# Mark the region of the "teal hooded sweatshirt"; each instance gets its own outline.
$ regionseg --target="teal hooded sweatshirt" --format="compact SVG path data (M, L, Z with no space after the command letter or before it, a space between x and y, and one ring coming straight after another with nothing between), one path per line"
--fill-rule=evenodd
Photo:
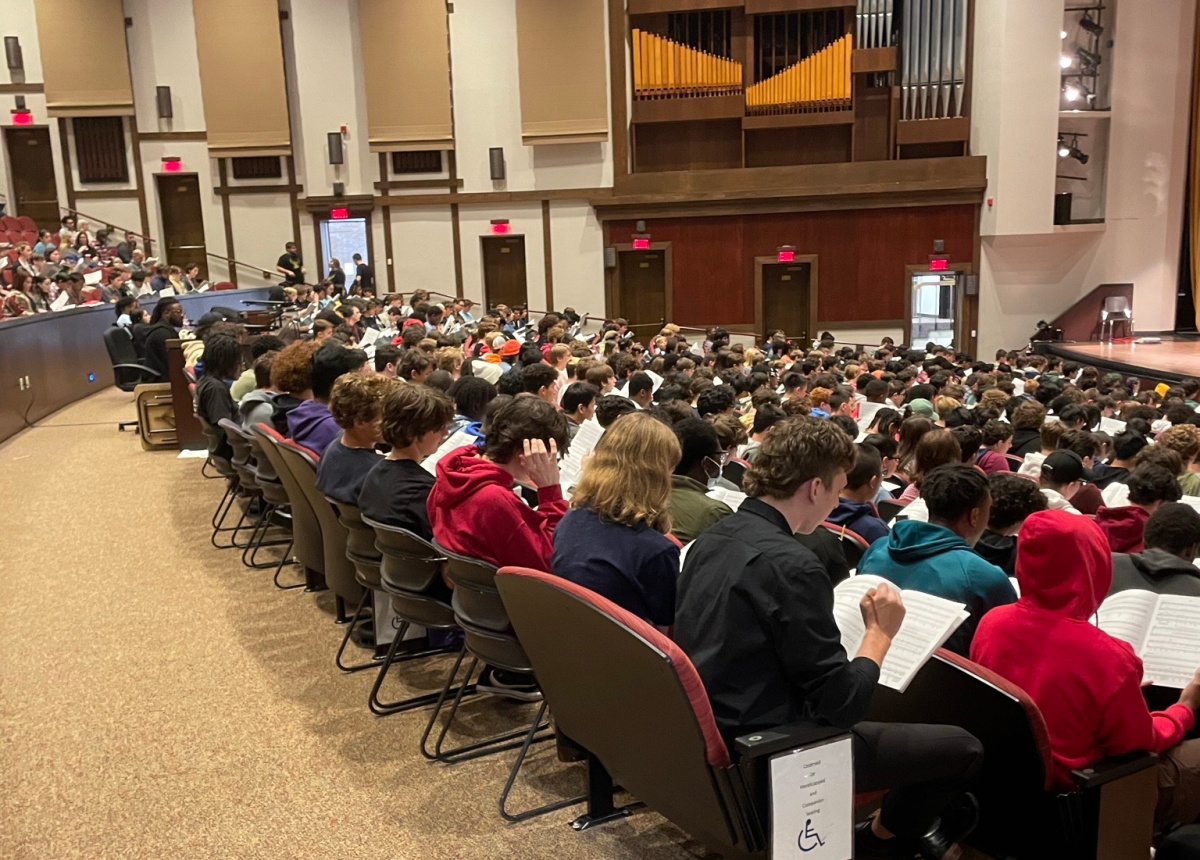
M880 575L902 589L919 591L964 604L971 615L952 635L944 647L967 657L976 626L991 608L1016 602L1017 596L1012 584L1002 570L975 553L963 538L944 526L911 520L897 521L889 536L880 538L871 544L858 566L858 573Z

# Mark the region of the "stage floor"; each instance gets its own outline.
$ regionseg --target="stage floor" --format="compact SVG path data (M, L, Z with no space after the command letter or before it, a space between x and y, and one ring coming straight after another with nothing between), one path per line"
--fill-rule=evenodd
M1122 372L1174 381L1189 376L1200 378L1200 338L1167 335L1162 335L1162 342L1157 344L1141 344L1125 342L1111 343L1075 343L1049 344L1050 351L1065 358L1088 363L1107 369L1116 369Z

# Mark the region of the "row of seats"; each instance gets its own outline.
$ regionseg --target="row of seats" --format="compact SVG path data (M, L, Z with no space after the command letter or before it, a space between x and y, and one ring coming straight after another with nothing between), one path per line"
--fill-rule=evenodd
M333 502L316 490L317 455L262 424L248 430L225 420L220 427L204 426L211 442L223 437L233 449L233 459L209 458L228 487L212 519L214 546L241 548L243 564L257 568L274 567L279 588L333 589L341 618L350 622L333 661L345 673L377 669L367 706L380 716L433 706L420 743L422 756L451 763L514 749L519 750L499 799L500 813L511 822L586 801L588 811L573 822L579 830L625 815L638 804L618 808L613 802L613 782L726 858L765 857L771 846L770 757L844 734L838 729L797 724L738 738L731 748L718 732L703 683L687 656L666 635L597 594L546 572L492 566L446 550L411 533L365 519L354 505ZM1076 771L1077 791L1058 794L1052 790L1052 764L1047 727L1035 704L1020 688L959 656L940 650L903 694L881 687L871 705L871 721L952 724L974 733L988 753L975 790L985 814L972 842L993 857L1147 857L1156 792L1155 756L1137 752ZM481 665L534 674L545 697L526 726L448 747L459 705L476 691L472 681ZM520 812L508 810L508 799L531 745L556 736L563 747L582 749L588 764L587 793ZM397 701L384 701L379 693L389 671L406 663L455 652L453 647L403 651L406 633L412 628L462 632L463 642L440 690L428 690ZM376 592L389 600L400 627L382 660L347 663L346 650ZM280 574L293 557L305 572L304 582L282 584ZM877 793L855 797L859 815L880 801ZM268 546L286 547L277 560L262 562L258 555ZM240 508L235 525L226 522Z

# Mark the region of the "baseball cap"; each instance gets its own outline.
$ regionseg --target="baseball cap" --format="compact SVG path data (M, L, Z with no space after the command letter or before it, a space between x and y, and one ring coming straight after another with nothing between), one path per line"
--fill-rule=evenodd
M1061 449L1053 452L1047 456L1041 467L1041 475L1044 480L1055 485L1059 486L1081 480L1084 476L1084 468L1082 459L1079 455L1072 451Z
M940 417L934 408L932 402L927 399L922 398L918 398L909 403L913 415L918 415L929 418L932 421L938 421Z

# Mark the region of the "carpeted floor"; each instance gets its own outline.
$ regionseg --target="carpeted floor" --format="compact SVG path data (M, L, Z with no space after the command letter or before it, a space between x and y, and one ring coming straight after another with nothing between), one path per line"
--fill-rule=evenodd
M199 460L143 451L135 433L117 433L115 423L135 417L131 395L109 388L0 445L0 494L9 512L0 558L0 856L30 860L78 858L514 858L683 860L705 856L704 848L651 811L579 835L567 827L578 807L512 826L501 821L495 805L514 752L451 766L427 763L417 752L425 711L374 718L365 707L373 673L342 675L331 662L343 629L332 623L333 597L273 589L269 572L244 569L235 553L210 547L208 521L222 491L221 482L201 480ZM531 805L582 791L583 767L560 764L543 743L518 783L513 801ZM482 697L470 706L469 725L478 731L522 723L528 710ZM407 675L425 691L439 684L441 664ZM398 680L384 694L404 694Z

